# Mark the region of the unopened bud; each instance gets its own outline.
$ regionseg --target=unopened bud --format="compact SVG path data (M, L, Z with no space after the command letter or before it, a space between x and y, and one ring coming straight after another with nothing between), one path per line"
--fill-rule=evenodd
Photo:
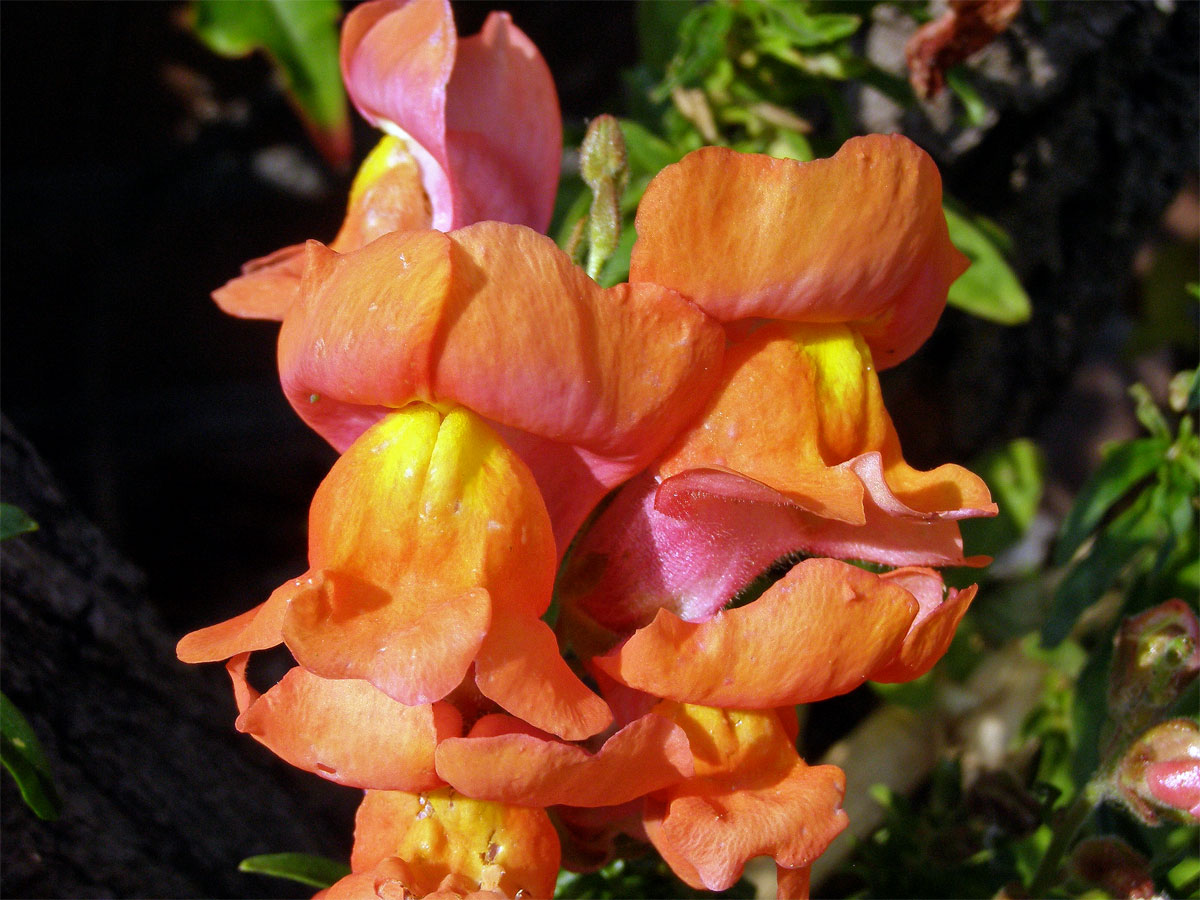
M629 175L624 138L617 119L609 115L602 115L592 120L580 148L580 174L592 192L593 198L587 226L589 247L587 269L589 276L597 278L605 263L615 250L620 239L621 229L620 202L628 184Z
M1072 853L1071 866L1077 876L1086 883L1097 886L1113 897L1126 897L1132 900L1149 900L1157 895L1148 860L1122 840L1106 837L1089 839L1080 842Z
M1200 726L1188 719L1173 719L1158 725L1147 732L1131 746L1117 767L1109 795L1121 800L1136 816L1148 825L1157 825L1162 816L1187 824L1197 824L1200 820Z
M1108 695L1110 713L1126 732L1135 734L1149 726L1170 709L1200 672L1200 624L1195 613L1182 600L1174 599L1127 619L1117 634Z

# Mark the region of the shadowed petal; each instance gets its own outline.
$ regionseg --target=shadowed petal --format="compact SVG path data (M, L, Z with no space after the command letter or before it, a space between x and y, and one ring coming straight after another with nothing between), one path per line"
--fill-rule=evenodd
M722 322L758 317L815 323L854 322L869 343L881 368L891 367L911 355L929 336L945 305L949 284L967 268L967 261L951 244L941 205L941 181L934 162L913 143L899 135L851 138L833 158L802 163L712 147L701 148L658 174L647 188L636 215L638 238L632 253L630 281L664 284L689 297Z
M299 667L292 668L276 686L241 707L237 730L250 734L289 763L340 784L363 788L416 791L443 786L434 769L434 751L438 740L461 734L461 715L447 703L410 707L396 702L365 681L323 679ZM253 695L245 681L245 661L242 657L228 668L235 683L235 695L248 699Z
M476 660L476 683L482 693L502 707L535 727L569 740L581 740L601 731L612 722L612 714L607 705L581 682L562 658L555 635L545 623L535 617L495 614Z
M568 805L578 807L604 807L618 805L676 782L692 774L692 756L684 731L663 716L646 715L612 735L594 755L578 746L545 739L517 731L494 733L501 724L491 721L464 738L452 738L440 743L437 752L438 774L458 790L471 796L530 806Z
M918 610L918 603L907 591L861 569L830 559L811 559L800 563L750 605L722 612L702 623L687 623L665 609L613 653L593 660L595 665L623 683L661 697L705 705L762 708L813 702L850 691L895 656Z
M854 329L841 325L800 325L778 323L764 326L734 345L725 356L721 384L701 416L663 455L655 473L664 478L694 468L724 468L766 484L814 514L854 525L865 524L864 487L872 502L887 514L923 518L958 518L996 513L986 483L963 468L947 464L927 473L914 470L904 460L898 438L885 407L869 349Z

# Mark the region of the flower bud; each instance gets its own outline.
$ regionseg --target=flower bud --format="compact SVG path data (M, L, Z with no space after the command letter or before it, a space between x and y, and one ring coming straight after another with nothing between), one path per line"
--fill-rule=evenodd
M1149 726L1171 707L1200 672L1200 625L1194 612L1182 600L1174 599L1125 620L1116 638L1108 695L1110 715L1129 733L1135 734Z
M1200 726L1188 719L1173 719L1155 726L1133 744L1120 762L1114 777L1115 795L1140 819L1148 825L1157 825L1162 815L1186 824L1200 823Z
M1111 896L1129 898L1133 900L1149 900L1156 895L1154 883L1147 859L1123 841L1110 837L1086 839L1077 845L1071 856L1071 866L1077 876L1089 884L1098 886Z

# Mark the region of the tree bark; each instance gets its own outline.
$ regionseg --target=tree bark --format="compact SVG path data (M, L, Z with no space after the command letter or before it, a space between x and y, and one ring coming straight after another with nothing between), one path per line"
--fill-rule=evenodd
M292 770L232 727L235 711L227 678L219 666L186 667L174 659L176 635L167 633L147 599L141 574L113 551L100 533L71 507L30 445L4 421L2 431L2 471L5 501L20 506L41 525L38 531L2 542L3 690L25 714L46 749L65 808L58 821L41 822L24 806L11 779L3 774L3 895L11 897L186 897L307 896L305 886L237 872L241 858L265 852L303 851L347 858L357 793Z

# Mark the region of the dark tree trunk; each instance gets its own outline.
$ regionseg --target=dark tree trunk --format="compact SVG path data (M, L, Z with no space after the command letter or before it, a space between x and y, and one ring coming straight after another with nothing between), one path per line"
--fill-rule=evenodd
M102 535L70 506L30 445L3 422L2 467L4 500L24 508L40 525L40 530L2 543L3 690L25 714L44 745L66 808L58 821L41 822L23 805L11 779L3 775L3 895L7 897L180 897L301 896L311 893L303 886L236 872L241 858L264 852L305 851L347 857L357 793L295 772L232 728L234 709L227 679L219 666L187 667L174 660L175 635L166 631L144 595L141 574L111 549Z

